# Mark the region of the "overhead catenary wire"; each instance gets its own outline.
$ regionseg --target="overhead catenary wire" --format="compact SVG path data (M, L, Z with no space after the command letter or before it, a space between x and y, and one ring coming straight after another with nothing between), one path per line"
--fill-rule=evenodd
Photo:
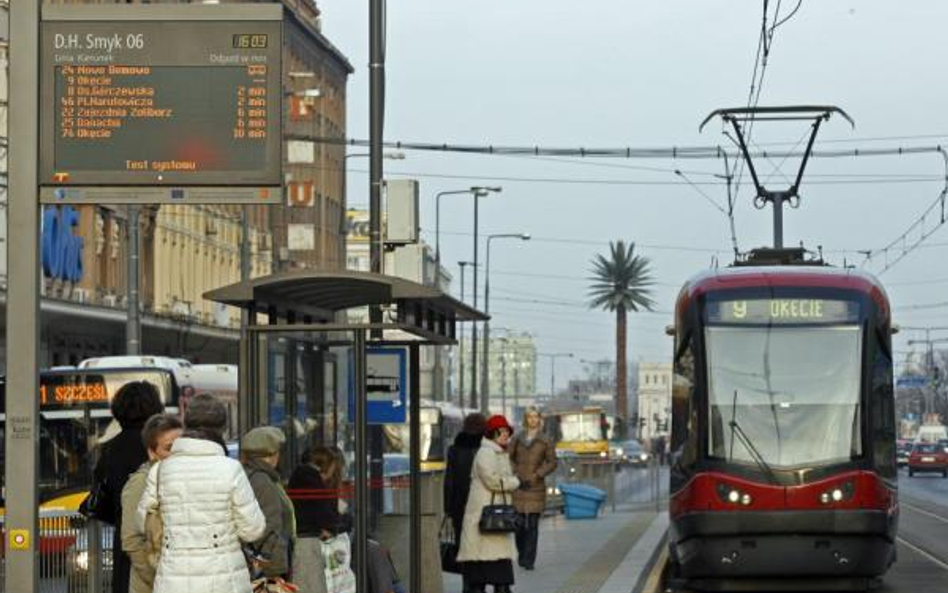
M462 144L407 141L389 141L383 143L386 149L445 153L508 156L512 155L628 159L683 159L712 160L723 159L726 153L730 159L740 155L738 150L729 151L718 145L692 145L657 147L558 147L535 145L524 145ZM934 153L940 149L940 145L912 145L875 148L865 147L813 150L810 158L852 158L876 156L889 156ZM364 148L368 146L368 140L349 138L303 136L299 137L290 135L287 139L299 139L327 145L343 145L355 148ZM803 157L804 151L769 150L758 144L758 149L749 151L751 157L762 158ZM343 170L340 166L331 170ZM793 146L794 142L785 144Z
M636 242L636 246L642 249L678 251L686 252L707 253L715 254L726 253L727 249L696 246L646 243ZM608 246L610 242L606 241L574 238L531 236L530 241L534 243L547 243L574 244L596 246ZM460 231L440 230L441 235L464 236L473 236L473 233L469 231ZM421 229L422 233L430 235L433 231L423 227Z
M884 267L878 272L880 276L896 265L911 253L921 246L924 241L942 227L946 221L946 196L948 196L948 153L939 146L937 150L943 159L944 171L944 184L942 190L933 202L898 236L880 249L866 250L863 265L868 264L874 256L881 254L884 258ZM893 261L888 260L889 251L895 248L900 245L898 254ZM936 223L931 227L926 229L925 226L930 217L936 217ZM917 231L918 235L913 239L908 238Z

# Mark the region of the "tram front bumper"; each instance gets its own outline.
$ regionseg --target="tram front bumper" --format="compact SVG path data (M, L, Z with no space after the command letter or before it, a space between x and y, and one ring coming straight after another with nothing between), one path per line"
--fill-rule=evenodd
M794 511L790 512L737 512L691 513L675 520L670 534L672 553L683 578L797 577L810 576L841 577L873 577L883 574L894 560L896 520L882 511Z

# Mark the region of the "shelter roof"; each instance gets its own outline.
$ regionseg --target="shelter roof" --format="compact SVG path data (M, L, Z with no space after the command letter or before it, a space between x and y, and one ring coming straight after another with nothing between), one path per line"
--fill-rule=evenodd
M265 311L272 308L278 311L311 316L321 320L331 320L335 313L348 309L373 305L398 305L400 316L434 312L456 321L487 320L486 315L436 288L420 284L403 278L357 271L324 271L307 269L289 271L243 281L206 292L203 298L220 303L258 311Z

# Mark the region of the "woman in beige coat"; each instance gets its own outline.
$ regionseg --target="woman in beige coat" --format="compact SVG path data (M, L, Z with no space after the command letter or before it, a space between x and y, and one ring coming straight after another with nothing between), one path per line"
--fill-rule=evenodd
M522 486L514 493L513 503L521 517L521 524L516 535L519 565L527 570L533 570L536 559L538 539L539 520L546 507L546 477L556 469L557 463L555 443L542 432L542 418L537 408L528 407L524 416L524 429L512 439L509 448L509 454L514 473L520 480Z
M479 523L483 507L492 504L511 503L513 491L521 484L512 471L506 447L513 430L504 416L494 415L487 421L485 435L473 463L470 491L465 511L457 560L462 564L462 571L472 593L484 593L486 585L493 585L495 593L510 593L514 578L512 560L515 554L514 534L485 534L480 532Z

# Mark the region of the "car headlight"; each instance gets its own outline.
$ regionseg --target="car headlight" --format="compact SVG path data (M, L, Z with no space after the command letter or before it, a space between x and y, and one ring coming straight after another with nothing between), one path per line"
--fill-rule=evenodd
M600 457L603 458L604 458L608 456L608 453L605 451L601 451L600 453Z
M623 454L623 450L621 448L617 448L613 451L616 456L620 456Z
M643 453L639 455L641 461L647 461L648 459L648 455L644 453Z
M75 557L75 563L78 569L83 572L88 571L89 559L88 555L88 551L83 550L77 553Z
M560 495L561 493L560 489L558 487L554 487L554 494L556 495Z

